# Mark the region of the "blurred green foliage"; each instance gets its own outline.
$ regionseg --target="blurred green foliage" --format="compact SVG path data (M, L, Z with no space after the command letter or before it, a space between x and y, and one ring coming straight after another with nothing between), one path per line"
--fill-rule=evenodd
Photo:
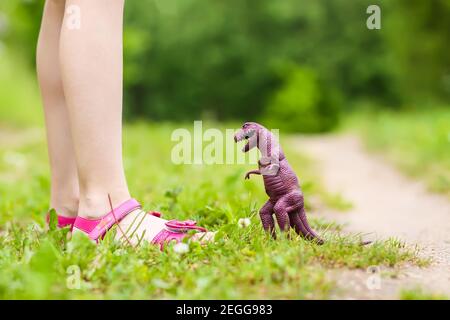
M369 0L285 0L281 1L265 0L142 0L126 2L124 42L125 64L125 109L127 118L186 120L201 118L251 120L261 120L285 130L311 132L330 130L339 120L339 116L354 108L361 101L369 101L375 106L412 107L437 104L447 101L450 96L450 0L400 0L393 2ZM31 0L11 0L0 3L0 43L21 56L31 66L34 60L34 51L43 1ZM366 27L367 7L377 3L381 8L381 30L370 30Z
M23 63L23 59L16 56L11 52L6 50L1 53L0 66L0 125L10 127L23 125L32 126L37 125L41 125L43 121L42 109L39 108L40 100L39 91L34 78L30 76L30 71Z
M313 70L292 66L282 74L285 75L284 85L280 89L275 92L274 96L270 99L264 114L264 123L273 128L283 128L290 131L315 132L326 131L332 128L336 123L338 119L339 109L339 105L335 97L334 101L329 88L319 81Z

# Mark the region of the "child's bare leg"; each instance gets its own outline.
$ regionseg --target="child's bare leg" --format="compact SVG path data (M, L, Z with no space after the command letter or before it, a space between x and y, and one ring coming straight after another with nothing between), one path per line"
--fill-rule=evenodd
M109 211L108 192L115 206L130 198L122 163L122 34L123 0L66 0L66 12L61 33L60 52L61 69L68 108L79 174L80 192L79 215L88 218L99 218Z
M77 171L74 150L70 131L67 111L58 61L59 57L59 43L60 33L64 12L65 0L46 0L37 48L37 72L44 108L51 173L51 194L50 205L62 216L73 217L77 215L78 207L79 191Z
M99 219L109 212L108 194L111 195L113 207L131 198L129 192L122 163L122 46L123 0L67 0L66 5L67 11L64 20L61 36L60 57L62 73L78 167L80 183L80 200L78 216L89 219ZM128 230L134 241L145 233L144 239L150 241L164 228L164 220L136 210L119 223L123 230ZM80 23L74 23L71 11L79 17Z

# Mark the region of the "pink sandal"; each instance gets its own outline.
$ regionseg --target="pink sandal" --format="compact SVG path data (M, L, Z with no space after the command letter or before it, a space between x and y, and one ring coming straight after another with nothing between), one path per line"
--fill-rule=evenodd
M192 220L181 221L175 220L171 220L165 223L166 228L159 232L151 242L153 244L158 244L161 250L165 249L164 248L164 244L174 241L177 243L182 241L187 235L187 231L194 230L200 232L207 232L207 229L196 225L196 221ZM155 215L155 212L150 212L149 214ZM162 215L158 212L159 217Z
M71 231L75 222L76 218L60 216L61 215L57 215L57 227L59 228L63 228L69 226L70 226ZM47 224L49 224L50 220L50 213L47 213L46 220Z
M141 208L139 202L134 199L130 199L112 210L102 218L97 220L93 220L77 217L74 224L74 228L78 229L88 235L91 240L98 242L99 239L103 238L107 231L123 219L130 213L137 209ZM184 221L172 220L165 223L166 228L159 232L151 242L153 244L158 244L161 250L163 250L165 244L173 241L180 242L188 235L187 232L191 230L195 230L199 232L204 232L208 231L204 228L197 226L195 221L191 220ZM161 218L161 213L157 212L149 212L147 213Z

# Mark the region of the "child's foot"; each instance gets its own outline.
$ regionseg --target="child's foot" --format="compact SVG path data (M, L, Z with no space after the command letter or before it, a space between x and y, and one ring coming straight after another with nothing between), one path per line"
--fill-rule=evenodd
M163 248L166 243L173 241L179 242L190 235L190 240L205 242L213 240L214 232L206 232L206 229L197 226L195 222L190 220L181 222L176 220L168 221L161 218L159 213L149 213L142 211L139 203L135 199L130 199L114 209L102 218L97 220L91 220L80 217L78 217L75 223L74 230L78 230L87 234L91 239L96 240L100 238L112 227L117 224L117 230L116 239L134 246L136 246L146 241L152 243L156 244ZM198 232L192 235L187 234L189 230L194 230Z
M132 245L137 245L143 241L156 242L158 236L161 236L161 232L167 229L168 220L162 219L158 213L145 212L139 209L127 215L123 220L119 222L117 230L116 239L125 242L130 241ZM215 233L199 230L201 231L192 235L191 240L204 242L211 241Z

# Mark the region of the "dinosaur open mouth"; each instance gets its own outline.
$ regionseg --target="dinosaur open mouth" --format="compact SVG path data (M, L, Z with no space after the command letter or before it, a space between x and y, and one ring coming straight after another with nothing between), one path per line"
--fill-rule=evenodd
M235 134L234 139L236 143L246 140L246 143L241 151L246 152L256 145L256 141L254 141L256 130L252 129L247 130L243 129L239 131L239 132Z

